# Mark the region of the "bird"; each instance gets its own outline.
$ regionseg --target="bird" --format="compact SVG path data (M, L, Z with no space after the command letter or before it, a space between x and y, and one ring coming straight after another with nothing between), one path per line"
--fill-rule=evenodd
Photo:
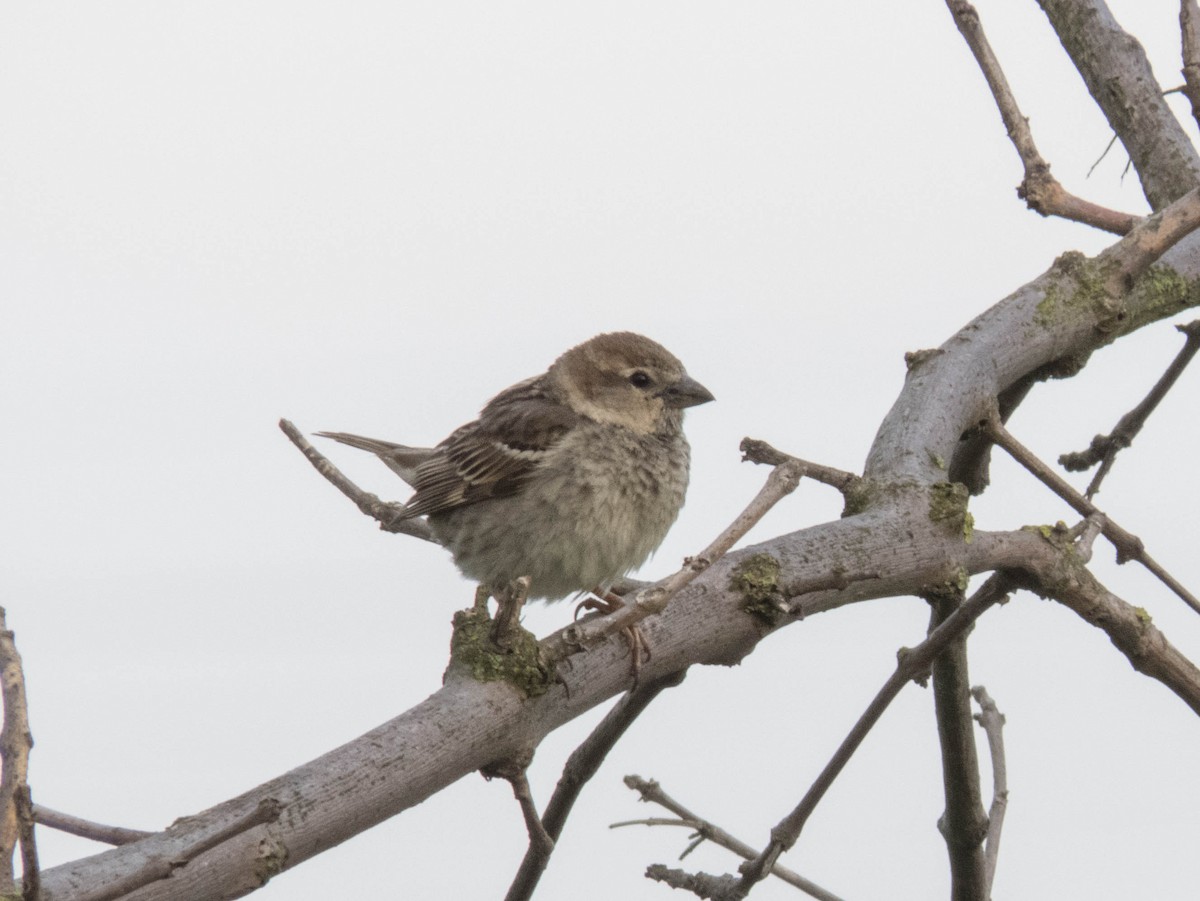
M683 506L689 479L690 449L682 429L684 409L713 401L713 393L689 375L680 361L658 342L628 331L600 334L562 353L543 374L516 383L493 397L474 420L460 427L434 447L414 447L343 432L316 433L374 454L414 490L401 517L425 517L436 540L449 550L460 572L497 596L520 578L528 599L550 601L589 593L604 598L614 582L643 564L661 544Z

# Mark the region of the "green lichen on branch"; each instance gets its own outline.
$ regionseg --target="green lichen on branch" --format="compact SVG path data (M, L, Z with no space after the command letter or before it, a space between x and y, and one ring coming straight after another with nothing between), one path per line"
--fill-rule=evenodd
M1027 525L1020 527L1020 531L1024 531L1038 534L1049 542L1055 533L1055 527L1043 524L1041 525Z
M1054 325L1082 312L1088 312L1106 317L1116 312L1116 300L1110 293L1108 283L1109 265L1101 264L1077 251L1071 251L1063 254L1055 260L1046 283L1043 297L1035 309L1034 323L1043 327Z
M446 672L464 672L479 682L505 681L515 686L530 698L544 694L553 683L554 675L542 660L538 640L534 635L517 624L508 638L509 647L503 650L493 642L491 636L493 621L488 612L485 599L484 604L456 612L453 618L450 662Z
M770 626L776 626L784 614L781 607L785 599L779 586L780 562L768 553L758 553L747 558L735 567L730 576L730 588L741 596L743 610Z
M925 586L920 593L921 597L933 604L937 605L948 603L953 607L961 604L969 583L969 575L965 568L957 567L952 578L943 582L935 583Z
M1121 334L1135 330L1149 323L1168 317L1188 308L1200 306L1200 280L1189 280L1168 265L1158 264L1151 267L1140 277L1130 293L1127 305L1128 314L1120 324Z
M940 482L930 486L930 519L935 522L944 523L962 534L964 542L970 543L973 537L974 518L967 508L970 494L967 486L961 483Z
M844 506L841 516L844 518L859 514L867 509L875 496L877 486L870 480L863 478L855 481L844 490Z
M254 875L259 881L259 885L265 885L270 879L282 872L285 868L289 855L288 847L277 839L273 841L265 841L259 845L258 854L253 864Z

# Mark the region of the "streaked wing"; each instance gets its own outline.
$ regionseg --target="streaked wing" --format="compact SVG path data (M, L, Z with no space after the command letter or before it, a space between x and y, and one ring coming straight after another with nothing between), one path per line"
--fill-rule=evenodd
M417 468L414 484L416 492L408 505L410 515L437 513L490 498L513 494L524 484L547 454L580 421L577 413L545 394L541 377L517 384L494 398L483 410L478 420L458 429L436 448L437 453Z

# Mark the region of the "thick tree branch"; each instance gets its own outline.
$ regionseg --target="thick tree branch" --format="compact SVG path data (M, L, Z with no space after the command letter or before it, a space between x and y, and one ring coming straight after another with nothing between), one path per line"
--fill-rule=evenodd
M1184 194L1149 217L1139 221L1126 237L1096 257L1107 277L1106 287L1110 295L1115 298L1123 296L1133 284L1177 243L1200 226L1200 187Z
M1180 22L1182 38L1182 54L1183 66L1182 71L1185 81L1183 91L1190 103L1194 120L1200 125L1200 8L1195 0L1181 0Z
M946 843L951 873L951 898L955 901L987 901L988 895L983 841L987 831L987 819L982 806L978 760L971 715L966 632L965 630L932 661L933 692L941 753L946 808L937 825ZM930 633L946 621L963 603L962 588L954 585L937 588L926 595L932 606Z
M1119 26L1103 0L1038 0L1089 91L1128 151L1152 210L1159 210L1200 184L1200 157L1167 105L1142 46Z
M1087 544L1091 539L1091 527L1086 521L1082 528L1027 528L1018 533L977 533L975 543L979 551L999 567L1022 572L1021 586L1040 596L1057 601L1106 634L1114 646L1125 655L1135 670L1158 681L1175 694L1196 713L1200 715L1200 669L1184 654L1167 640L1144 608L1133 606L1110 592L1088 569L1084 560Z

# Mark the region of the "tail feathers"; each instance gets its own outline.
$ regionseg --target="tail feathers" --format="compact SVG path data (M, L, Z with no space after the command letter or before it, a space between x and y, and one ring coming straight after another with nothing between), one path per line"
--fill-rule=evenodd
M417 467L435 453L435 449L414 447L344 432L315 432L316 435L332 439L344 444L373 453L396 474L411 486L415 481Z

